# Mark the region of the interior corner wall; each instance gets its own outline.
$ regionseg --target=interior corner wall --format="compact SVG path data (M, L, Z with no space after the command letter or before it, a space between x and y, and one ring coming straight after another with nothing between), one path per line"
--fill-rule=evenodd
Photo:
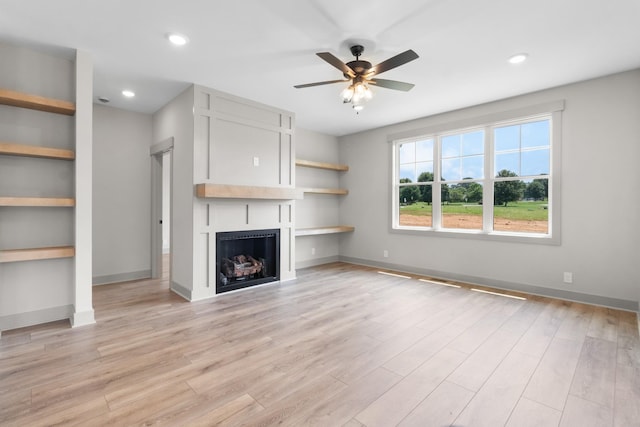
M152 143L157 143L170 138L174 140L172 163L173 182L172 191L172 209L171 226L173 239L171 243L171 274L172 280L171 289L188 300L192 300L194 255L193 246L194 226L193 228L194 183L194 86L193 84L162 108L153 114L153 130Z
M340 138L340 159L352 167L341 183L351 191L341 205L341 222L356 226L356 231L341 239L341 257L345 260L379 266L383 265L407 271L429 272L442 277L459 278L494 286L531 291L546 295L638 310L639 294L638 252L640 207L640 169L637 164L640 156L640 69L560 87L351 135ZM561 245L557 246L480 240L394 233L390 228L391 200L391 147L388 136L426 127L563 99L565 103L562 119ZM564 271L573 272L574 284L563 284ZM383 250L388 250L389 258L383 258Z
M102 284L150 277L151 272L150 265L150 160L149 147L152 143L152 115L133 112L95 104L93 118L94 127L93 166L93 284Z
M303 200L296 200L296 228L304 228L336 225L341 224L339 211L342 198L348 196L340 196L306 193ZM339 255L339 243L342 236L338 234L314 235L296 237L296 268L302 268L338 260ZM331 163L341 163L339 154L338 137L299 128L296 128L296 158L300 159ZM339 188L342 174L349 173L306 167L296 167L296 184L297 188L312 187Z

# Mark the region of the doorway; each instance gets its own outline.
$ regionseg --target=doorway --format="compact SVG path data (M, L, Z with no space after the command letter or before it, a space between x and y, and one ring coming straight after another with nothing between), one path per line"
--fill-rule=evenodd
M171 219L172 215L173 159L173 137L151 146L151 266L152 278L171 281L171 271L172 259L171 250L172 234Z

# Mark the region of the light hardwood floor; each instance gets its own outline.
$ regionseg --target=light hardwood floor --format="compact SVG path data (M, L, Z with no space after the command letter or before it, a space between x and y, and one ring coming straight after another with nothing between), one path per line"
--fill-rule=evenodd
M254 288L191 304L169 292L166 280L129 282L93 288L97 325L71 329L66 321L4 333L0 342L0 426L75 425L83 426L130 425L365 426L570 426L640 426L640 345L635 314L533 296L524 301L404 278L380 274L374 269L338 263L299 271L297 281Z

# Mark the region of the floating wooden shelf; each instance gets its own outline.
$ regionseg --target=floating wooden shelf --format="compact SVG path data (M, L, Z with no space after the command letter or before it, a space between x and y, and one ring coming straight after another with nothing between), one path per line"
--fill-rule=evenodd
M43 97L35 95L18 92L5 89L0 89L0 104L48 112L62 114L71 116L75 114L75 104L71 102L67 101Z
M69 207L75 205L75 198L52 198L30 197L0 197L0 206L29 207Z
M38 260L62 258L67 258L75 256L75 249L71 246L61 246L59 247L49 247L24 249L0 250L0 263L17 262L23 261Z
M338 195L347 195L349 190L337 188L304 188L303 191L305 193L323 194Z
M72 160L76 157L74 151L70 150L27 145L4 142L0 142L0 155L6 155L30 157L45 158L68 160Z
M314 168L331 170L340 171L348 171L349 167L348 165L328 163L324 162L319 162L308 160L296 159L295 164L298 166Z
M356 228L352 226L326 226L322 227L301 228L295 230L295 236L297 237L302 236L319 235L340 233L353 232Z
M301 190L293 188L271 187L244 186L220 184L208 184L204 183L196 185L196 195L200 198L221 198L244 199L260 199L285 200L302 199Z

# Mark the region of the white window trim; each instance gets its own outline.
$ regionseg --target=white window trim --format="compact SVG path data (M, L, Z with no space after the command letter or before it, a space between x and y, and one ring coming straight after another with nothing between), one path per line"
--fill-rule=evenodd
M391 211L389 229L391 233L426 236L486 240L507 242L557 245L561 245L561 194L562 172L561 168L562 148L562 112L565 108L563 100L505 111L501 111L462 120L438 123L431 126L405 132L389 135L388 140L392 153L391 157L390 198L389 208ZM452 131L456 132L479 127L492 128L513 122L527 120L537 116L550 116L552 143L550 155L551 180L549 190L550 209L549 214L549 234L518 233L494 231L488 232L484 230L491 229L493 220L493 204L488 204L483 211L483 230L446 229L440 228L441 212L440 193L432 190L432 228L402 226L401 228L395 227L399 222L397 204L399 196L397 192L398 186L396 182L398 164L396 147L398 143L415 141L425 138L434 138L434 176L440 176L440 145L435 138ZM483 182L483 199L490 199L493 189L488 188L486 171L493 171L493 155L489 155L493 136L489 131L489 135L485 140L485 178L477 181Z

